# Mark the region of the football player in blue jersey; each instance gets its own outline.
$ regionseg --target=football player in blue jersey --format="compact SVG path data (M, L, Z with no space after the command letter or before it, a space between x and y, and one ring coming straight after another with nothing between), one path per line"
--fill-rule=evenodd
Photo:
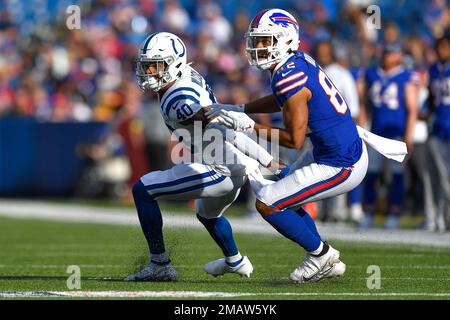
M204 161L205 158L178 164L165 171L153 171L141 177L132 188L134 200L142 230L147 241L151 257L148 265L138 272L127 277L125 281L177 281L178 275L171 263L165 247L162 229L163 221L158 201L162 199L171 200L183 200L196 199L196 214L199 220L206 228L225 256L206 264L203 269L214 277L232 272L248 278L254 269L248 257L241 255L235 243L230 224L223 214L236 199L249 173L259 168L259 164L275 168L272 156L264 149L242 132L228 133L226 141L214 138L209 146L214 145L211 149L226 155L225 161ZM136 60L136 74L139 86L145 92L154 92L158 94L161 114L168 129L177 137L182 138L186 149L195 154L197 151L191 149L191 145L199 145L195 140L196 123L201 131L210 127L227 129L214 120L206 119L204 106L215 103L216 99L211 89L200 74L187 64L187 54L185 45L179 37L166 31L149 35L139 48L139 54ZM190 135L177 135L186 132Z
M367 99L366 112L371 114L371 131L376 134L388 138L404 141L411 152L413 145L413 132L418 113L418 89L419 79L416 73L404 67L402 48L399 43L391 43L384 46L381 61L381 65L370 68L366 71L363 91ZM404 178L404 168L401 163L388 160L386 164L392 177L389 195L389 212L385 228L396 229L398 225L405 193ZM372 227L376 198L376 183L384 164L384 159L377 153L369 149L369 155L370 161L366 178L364 182L364 199L365 215L359 226L363 228Z
M429 72L429 109L430 113L433 117L431 134L427 143L429 150L428 154L429 156L427 169L436 183L432 184L434 190L433 194L434 198L434 211L438 213L428 217L430 221L426 221L433 227L442 232L446 230L446 215L450 214L450 110L450 35L447 34L437 40L435 45L438 58L437 62L430 67Z
M338 195L350 191L360 183L365 175L368 163L366 147L359 135L357 127L353 122L348 106L330 79L312 57L298 50L299 42L299 24L290 13L279 9L269 9L259 12L252 21L245 36L249 63L261 69L270 71L272 94L242 105L213 105L207 114L211 117L218 117L219 121L238 131L253 131L260 133L266 131L269 138L278 135L280 145L297 149L301 147L307 134L311 140L313 148L293 163L287 176L276 182L262 186L251 182L257 196L256 207L265 220L279 232L305 249L307 253L304 260L289 276L295 282L315 282L327 277L340 276L345 272L345 264L340 261L340 252L321 239L314 222L301 205L310 202ZM272 128L254 122L245 114L258 113L271 113L282 111L285 129Z

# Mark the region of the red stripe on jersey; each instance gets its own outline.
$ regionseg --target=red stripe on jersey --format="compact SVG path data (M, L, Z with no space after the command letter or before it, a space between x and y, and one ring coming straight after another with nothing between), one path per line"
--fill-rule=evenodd
M278 91L277 94L283 94L293 89L302 85L307 82L308 77L307 76L302 79L289 86L286 87Z
M290 76L281 80L276 83L275 87L278 87L288 82L298 78L304 75L304 72L299 72L294 74L293 74Z

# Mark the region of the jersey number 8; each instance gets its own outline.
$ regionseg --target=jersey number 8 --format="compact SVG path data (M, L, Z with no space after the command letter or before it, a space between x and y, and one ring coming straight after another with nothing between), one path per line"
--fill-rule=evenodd
M337 112L337 113L341 114L345 114L347 111L348 107L344 99L342 98L337 90L333 84L330 80L322 70L319 70L318 76L320 85L321 85L325 92L329 97L329 100ZM338 101L340 100L341 102Z

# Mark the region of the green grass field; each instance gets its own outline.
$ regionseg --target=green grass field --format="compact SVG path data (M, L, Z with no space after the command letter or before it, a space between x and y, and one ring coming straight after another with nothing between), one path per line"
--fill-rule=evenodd
M120 280L147 262L148 256L146 246L139 227L134 227L68 223L0 218L0 292L49 291L69 291L66 285L67 277L66 268L70 265L78 265L81 270L81 291L183 291L256 293L242 297L230 297L234 299L425 299L450 299L450 249L446 249L340 242L332 242L341 252L341 258L347 265L347 271L344 277L337 279L328 279L321 282L302 285L290 283L288 279L289 274L303 258L303 254L296 245L281 237L243 234L236 234L236 239L242 253L249 256L255 268L253 275L249 279L230 274L215 279L201 270L204 263L220 257L221 253L205 230L179 229L165 229L166 245L174 265L180 275L180 281L176 283L126 283ZM381 270L381 288L369 290L367 286L368 265L378 265Z

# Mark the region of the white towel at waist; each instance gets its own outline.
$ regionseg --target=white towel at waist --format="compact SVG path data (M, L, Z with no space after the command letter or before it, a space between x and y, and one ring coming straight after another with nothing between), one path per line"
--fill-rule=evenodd
M357 126L358 133L362 140L371 147L386 157L394 160L401 163L404 159L407 154L407 148L404 142L386 138L377 135L359 126Z

